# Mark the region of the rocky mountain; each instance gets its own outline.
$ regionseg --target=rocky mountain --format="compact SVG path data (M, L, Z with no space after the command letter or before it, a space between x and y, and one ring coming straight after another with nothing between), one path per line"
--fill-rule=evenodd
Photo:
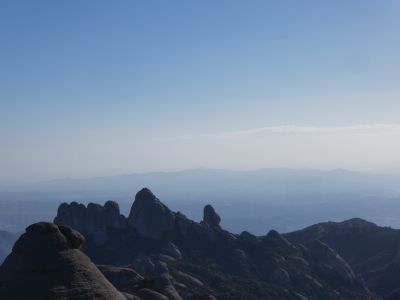
M27 228L25 233L18 239L9 255L0 267L0 299L16 300L27 299L60 299L69 299L73 300L88 299L110 300L109 299L124 300L128 299L112 285L81 250L84 240L82 235L68 227L47 223L37 223Z
M117 202L109 201L102 205L92 203L85 205L76 202L60 204L54 223L37 223L28 227L16 243L0 268L0 299L31 299L34 294L37 299L101 299L187 300L292 299L330 299L334 300L355 299L380 299L389 300L400 299L400 230L384 227L359 219L352 219L342 222L329 222L317 224L296 232L281 234L274 230L258 237L246 231L234 235L221 226L221 218L211 205L204 206L202 222L195 222L180 212L174 212L158 199L150 190L145 188L137 193L128 216L121 215Z
M361 275L369 289L377 294L382 296L391 295L392 299L400 299L400 292L397 293L398 298L393 297L393 293L400 288L400 283L398 279L400 276L400 230L393 229L388 227L380 227L373 223L360 219L352 219L342 222L329 222L317 224L295 232L285 234L285 237L292 242L307 245L316 241L321 241L327 244L338 253L346 260L356 273Z
M290 242L276 231L270 231L264 236L256 236L249 233L233 234L220 227L221 218L209 204L204 209L203 220L199 223L189 219L180 212L173 212L147 189L143 189L137 193L128 218L121 215L117 203L108 201L104 206L96 204L83 205L75 202L60 205L54 223L68 225L82 233L87 241L85 252L100 268L104 274L120 291L141 297L142 290L161 294L168 299L369 299L378 299L368 289L361 278L357 276L350 265L327 244L318 240L304 245ZM139 284L137 279L143 277Z

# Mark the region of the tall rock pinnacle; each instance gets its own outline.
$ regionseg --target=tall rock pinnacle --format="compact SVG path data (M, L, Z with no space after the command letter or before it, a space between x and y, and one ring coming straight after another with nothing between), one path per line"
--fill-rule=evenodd
M204 208L203 221L204 223L213 228L219 228L221 219L219 215L215 212L214 208L210 205L206 205Z
M128 219L129 226L133 227L142 235L149 238L156 239L162 238L163 234L173 228L175 220L175 214L166 206L148 189L144 188L136 194L135 200L132 206Z

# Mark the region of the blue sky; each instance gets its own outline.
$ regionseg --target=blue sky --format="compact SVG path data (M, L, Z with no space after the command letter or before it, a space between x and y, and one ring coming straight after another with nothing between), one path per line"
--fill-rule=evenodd
M249 168L278 166L295 167L378 169L400 168L400 163L394 154L400 147L396 130L379 127L384 133L370 133L338 158L336 148L314 160L304 154L294 160L290 154L278 156L310 139L285 135L277 139L245 140L249 150L240 148L241 141L214 140L222 133L237 132L275 126L291 126L321 128L334 127L369 126L376 124L395 125L399 123L400 101L400 1L232 1L10 1L0 2L0 166L0 184L69 176L93 176L135 171L170 170L194 167ZM372 140L382 144L384 149L372 149L363 160L358 160L357 152ZM316 151L327 142L314 137L304 148ZM340 132L334 137L324 136L332 145L348 141ZM272 144L276 150L269 161L265 159ZM254 147L265 151L253 153ZM386 153L388 147L395 152Z

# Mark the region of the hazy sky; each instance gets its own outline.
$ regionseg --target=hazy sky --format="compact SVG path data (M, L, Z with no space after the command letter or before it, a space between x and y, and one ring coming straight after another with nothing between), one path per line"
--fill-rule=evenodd
M344 168L370 170L400 169L400 1L337 0L333 1L243 1L185 1L31 1L5 0L0 2L0 185L27 181L70 176L75 177L118 174L139 171L172 170L196 167L243 169L278 167Z

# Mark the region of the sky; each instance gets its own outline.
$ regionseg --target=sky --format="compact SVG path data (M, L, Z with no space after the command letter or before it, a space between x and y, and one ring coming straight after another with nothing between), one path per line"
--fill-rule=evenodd
M343 0L331 1L296 0L264 1L209 0L195 1L101 1L5 0L0 2L0 185L67 177L89 177L137 172L168 171L200 167L242 170L273 167L368 170L383 171L400 170L400 1Z

